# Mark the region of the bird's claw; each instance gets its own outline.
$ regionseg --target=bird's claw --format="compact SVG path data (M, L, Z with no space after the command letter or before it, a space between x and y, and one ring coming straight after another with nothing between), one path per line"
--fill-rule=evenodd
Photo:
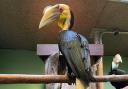
M87 67L87 72L89 76L90 81L96 81L96 80L93 75L93 73L91 67L89 67L88 69Z
M71 73L67 73L68 76L70 80L71 81L67 84L71 85L76 83L75 82L76 77L72 71Z

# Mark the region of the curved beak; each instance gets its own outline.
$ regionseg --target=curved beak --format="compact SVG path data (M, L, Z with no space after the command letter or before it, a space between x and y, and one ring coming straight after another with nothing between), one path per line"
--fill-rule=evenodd
M59 7L58 3L57 5L46 7L44 10L44 14L41 20L39 25L39 29L49 24L58 19L60 15Z
M122 63L122 56L121 58L120 54L116 54L114 58L113 59L114 62L118 64L121 63Z
M120 63L122 63L122 59L121 58Z

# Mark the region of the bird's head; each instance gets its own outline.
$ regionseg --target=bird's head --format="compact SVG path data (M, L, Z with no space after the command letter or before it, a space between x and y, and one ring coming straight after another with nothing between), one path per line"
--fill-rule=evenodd
M120 55L121 54L116 54L113 59L112 64L112 69L117 69L120 63L122 63L122 59Z
M72 22L71 24L72 20L71 22L72 14L69 6L65 4L57 4L52 6L48 6L44 9L43 14L43 16L41 20L39 25L39 29L53 22L57 22L59 27L63 30L67 30L72 27Z

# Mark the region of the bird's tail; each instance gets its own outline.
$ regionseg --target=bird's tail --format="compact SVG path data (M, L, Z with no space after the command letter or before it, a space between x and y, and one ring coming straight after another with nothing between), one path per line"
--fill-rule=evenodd
M79 79L76 79L76 89L89 89L89 84L88 84L83 81Z

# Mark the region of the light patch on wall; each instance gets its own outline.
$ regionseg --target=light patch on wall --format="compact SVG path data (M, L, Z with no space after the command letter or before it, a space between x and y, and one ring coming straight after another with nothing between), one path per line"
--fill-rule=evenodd
M119 2L128 3L128 0L110 0L108 1L112 1Z

